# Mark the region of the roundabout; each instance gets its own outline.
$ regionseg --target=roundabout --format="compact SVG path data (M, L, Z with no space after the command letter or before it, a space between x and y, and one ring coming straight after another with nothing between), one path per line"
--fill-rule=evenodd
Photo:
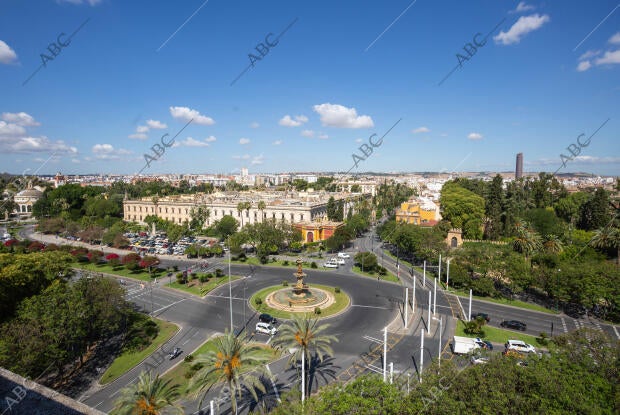
M306 276L302 269L302 263L300 259L297 262L297 271L294 275L298 281L292 288L277 286L268 287L253 295L250 301L250 306L261 312L267 312L275 316L282 318L287 318L296 313L313 313L318 317L329 317L344 311L351 303L349 296L336 287L314 285L311 287L303 281Z

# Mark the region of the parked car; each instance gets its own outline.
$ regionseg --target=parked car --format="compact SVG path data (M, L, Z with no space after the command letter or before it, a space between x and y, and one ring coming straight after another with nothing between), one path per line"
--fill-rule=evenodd
M341 258L346 259L350 258L350 255L347 253L341 252L337 254L338 258Z
M266 323L274 325L277 324L277 319L269 314L265 313L259 315L259 322L260 322Z
M172 360L180 355L182 352L180 348L176 347L177 348L174 348L172 352L167 356L169 356L169 360Z
M277 332L277 328L268 323L260 322L256 324L255 330L257 333L261 333L271 335L275 335Z
M324 267L329 268L338 268L338 264L335 262L328 261L323 264Z
M335 262L339 265L345 265L346 263L347 262L343 259L341 258L338 258L334 259L334 261Z
M488 314L487 313L483 313L477 312L479 313L475 313L471 316L473 320L475 320L479 317L483 318L486 322L489 322L490 320L490 318Z
M524 331L526 330L527 326L526 324L520 321L514 320L510 320L506 321L506 320L500 323L501 327Z
M508 340L506 344L505 343L506 350L512 350L516 351L520 353L536 353L536 351L535 347L520 340Z
M471 363L475 365L478 364L485 364L489 362L489 358L485 357L477 356L472 355L470 359Z
M486 340L483 340L479 338L476 338L475 341L482 349L493 350L493 346L491 342Z

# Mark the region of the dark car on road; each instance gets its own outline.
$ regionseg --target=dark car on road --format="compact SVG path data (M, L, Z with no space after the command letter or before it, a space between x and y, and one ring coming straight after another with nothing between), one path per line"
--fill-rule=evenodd
M490 320L490 318L488 314L486 313L482 313L478 312L480 313L475 313L471 316L473 320L475 320L479 317L483 319L488 323Z
M182 352L180 348L176 347L177 348L174 348L172 352L167 356L169 356L169 360L172 360L180 355Z
M263 313L265 314L260 314L259 319L260 322L262 322L274 325L277 324L277 319L269 314Z
M502 321L500 324L501 327L524 331L526 330L527 326L526 324L520 321L514 320L510 320L506 321Z

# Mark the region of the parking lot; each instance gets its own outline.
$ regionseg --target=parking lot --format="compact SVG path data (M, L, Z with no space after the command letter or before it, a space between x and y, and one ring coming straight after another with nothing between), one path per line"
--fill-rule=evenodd
M170 242L165 233L161 232L154 235L150 235L144 232L140 233L127 233L123 235L129 240L131 250L141 254L166 255L184 255L187 248L194 244L200 247L209 248L218 242L216 238L200 237L191 236L182 238L175 242Z

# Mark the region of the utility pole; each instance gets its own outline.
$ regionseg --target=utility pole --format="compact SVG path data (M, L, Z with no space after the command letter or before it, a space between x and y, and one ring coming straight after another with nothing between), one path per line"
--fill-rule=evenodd
M413 281L413 290L412 307L412 311L413 313L415 309L416 291L416 278L414 274Z
M421 384L422 382L423 362L423 358L424 338L424 331L425 330L421 329L421 337L420 356L420 373L419 378Z
M431 311L431 306L432 300L431 296L432 294L430 290L428 292L428 318L427 331L430 335L430 329Z
M448 290L449 282L449 276L450 266L450 262L452 258L449 258L447 261L447 268L446 285L446 290Z
M438 271L438 277L441 282L441 254L439 254L439 258Z
M303 405L305 398L305 352L302 347L302 368L301 391L302 395L301 399L302 405Z
M426 281L426 261L424 261L423 270L423 288L425 287Z
M408 319L409 298L408 297L408 289L409 288L405 287L405 305L404 303L405 311L405 320L404 325L405 329L407 329Z
M383 378L384 384L387 380L387 325L384 329L384 340L383 363Z
M230 317L230 330L232 334L234 331L233 320L232 299L232 295L231 274L231 253L230 240L230 236L228 236L228 245L229 259L228 263L229 285L229 295Z
M440 326L439 331L439 337L438 356L438 363L440 367L441 362L442 342L442 318L441 316L438 320L436 317L433 317L434 320L439 321Z
M433 308L433 315L437 314L436 313L436 306L437 288L437 278L435 278L434 281L434 291Z
M390 365L390 384L393 384L393 362L390 362L389 367Z
M468 317L468 321L471 321L471 315L472 297L472 289L470 289L469 296L469 302Z

